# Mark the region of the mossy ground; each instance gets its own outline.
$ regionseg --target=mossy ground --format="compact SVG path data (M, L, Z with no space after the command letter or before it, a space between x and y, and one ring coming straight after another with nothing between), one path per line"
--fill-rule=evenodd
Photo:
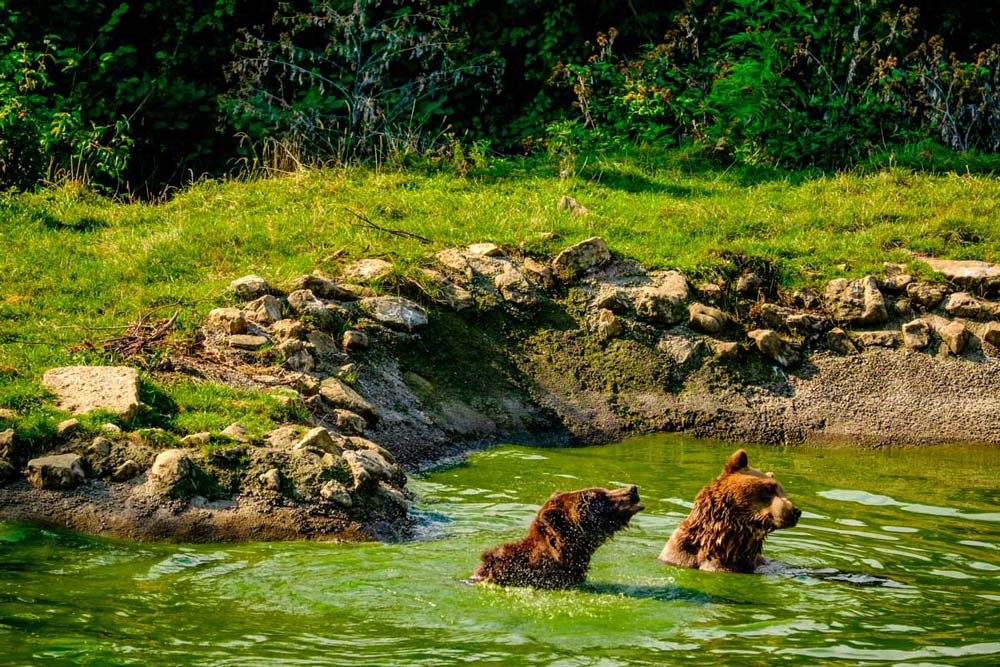
M682 154L642 155L582 160L565 174L554 160L502 160L466 174L443 170L376 171L364 168L306 172L267 180L194 183L163 204L110 202L73 183L35 193L0 195L0 346L0 407L15 410L16 417L0 417L0 429L13 425L33 439L44 439L62 416L49 407L39 381L44 370L57 365L118 362L101 351L101 343L141 316L147 321L178 315L173 342L189 342L210 308L232 302L225 289L232 278L254 272L279 286L316 269L334 276L345 261L366 257L390 258L398 267L381 287L385 291L412 290L420 280L414 269L442 248L486 240L542 257L593 234L603 236L615 252L655 268L676 268L695 278L731 274L741 263L768 262L781 289L820 284L831 278L879 272L883 261L910 262L916 273L928 273L912 254L1000 261L1000 180L958 160L940 172L917 171L897 164L837 175L763 170L710 170ZM218 429L237 419L258 432L289 417L281 405L266 396L194 380L158 382L146 379L153 408L142 423L178 433ZM591 212L577 217L556 207L561 196L572 195ZM487 331L496 322L472 320L469 325Z

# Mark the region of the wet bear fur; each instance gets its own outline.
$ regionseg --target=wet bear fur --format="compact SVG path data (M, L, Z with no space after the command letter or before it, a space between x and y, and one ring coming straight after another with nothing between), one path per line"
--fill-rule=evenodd
M719 477L699 491L689 516L675 530L659 556L659 560L667 564L710 571L749 573L766 562L761 556L764 539L771 531L795 526L802 513L785 496L782 486L774 479L774 475L749 467L747 453L741 449L732 454Z
M631 517L643 509L635 485L611 491L603 488L591 488L568 492L556 492L541 507L529 527L527 538L504 544L484 552L470 582L486 581L505 586L526 586L548 589L558 589L582 583L585 579L593 553L617 531L627 526Z

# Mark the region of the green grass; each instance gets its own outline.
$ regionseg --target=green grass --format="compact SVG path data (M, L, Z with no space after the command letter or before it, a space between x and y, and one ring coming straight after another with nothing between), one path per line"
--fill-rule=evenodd
M677 268L696 278L732 270L731 258L772 261L783 289L821 284L830 278L880 272L882 261L912 262L911 252L1000 262L1000 182L993 175L971 173L955 160L955 172L919 173L903 167L871 165L857 172L831 175L763 170L712 170L682 154L582 159L567 177L553 161L499 160L490 169L462 176L443 170L376 171L360 168L309 172L266 180L194 183L163 204L112 203L72 183L37 193L0 195L0 199L0 309L0 407L12 407L44 424L39 379L45 368L103 361L85 342L99 343L139 316L167 319L177 309L179 335L190 335L211 308L227 303L226 286L235 277L254 272L281 287L298 275L318 269L333 275L346 260L379 256L398 263L397 282L441 248L486 240L542 256L594 234L603 236L614 251L656 268ZM193 383L156 389L177 404L167 426L181 431L219 429L237 418L264 429L279 416L243 396ZM572 216L555 205L567 193L591 210L590 216ZM354 210L377 225L427 237L431 244L386 233L361 223Z

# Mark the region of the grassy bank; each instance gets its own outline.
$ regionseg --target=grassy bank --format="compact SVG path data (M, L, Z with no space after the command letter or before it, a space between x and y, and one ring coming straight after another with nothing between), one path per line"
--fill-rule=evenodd
M19 410L19 417L0 419L43 437L58 416L43 407L40 374L50 366L101 361L92 344L119 334L117 328L140 317L164 319L178 311L176 337L190 337L209 309L226 303L225 286L235 277L254 272L281 286L295 276L317 270L334 276L345 261L369 256L394 260L399 271L383 288L390 291L437 249L486 240L543 256L591 235L602 235L614 251L657 268L677 268L694 277L710 277L734 258L771 261L783 288L821 284L830 278L880 272L882 261L912 261L912 253L1000 261L1000 183L993 175L915 173L902 167L839 175L749 171L707 171L677 155L666 158L599 159L573 164L510 160L465 173L451 170L374 171L367 169L316 171L255 181L196 183L162 204L116 204L71 184L38 193L0 196L0 340L0 408ZM219 427L235 418L255 420L263 427L282 418L281 407L268 399L229 389L187 383L170 387L148 385L153 398L170 407L152 421L168 428ZM556 206L561 196L570 194L591 211L577 217Z

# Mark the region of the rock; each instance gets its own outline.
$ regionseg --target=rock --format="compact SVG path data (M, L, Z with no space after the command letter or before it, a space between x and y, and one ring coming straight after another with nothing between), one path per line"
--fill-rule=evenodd
M981 319L988 318L991 314L989 309L985 304L975 297L965 292L958 292L950 295L944 307L945 312L954 317L961 317L971 319Z
M259 475L258 479L265 488L274 491L280 491L282 478L279 470L275 468L272 468Z
M10 459L14 457L15 443L15 431L12 429L6 429L0 433L0 459Z
M952 322L938 330L938 334L945 345L952 354L957 356L961 354L969 341L970 335L965 326L959 322Z
M898 274L884 277L878 281L881 289L886 291L895 292L901 292L906 290L909 284L913 283L913 278L910 274Z
M910 299L924 311L934 310L946 296L949 291L944 286L926 282L918 282L916 283L911 283L906 287L906 292Z
M657 343L656 348L659 352L663 353L669 357L677 366L683 366L696 359L699 346L689 338L685 336L681 336L667 335L662 337Z
M424 326L428 323L427 312L420 306L412 301L401 297L381 296L362 299L359 306L369 315L378 322L391 328L408 331Z
M762 285L762 281L756 273L750 272L742 275L738 278L735 287L737 294L746 297L756 297L759 292Z
M101 430L106 433L110 435L117 435L122 433L122 429L115 424L111 423L106 423L101 426Z
M238 422L234 422L221 431L221 435L225 436L238 442L245 443L249 442L249 429L243 424Z
M835 279L828 284L824 296L825 303L834 320L853 325L867 325L884 323L889 319L883 296L879 290L876 279L870 275L858 280Z
M71 436L80 429L80 424L79 420L75 418L70 418L72 419L65 420L56 425L56 432L57 436L63 438L67 438Z
M688 320L688 310L685 304L688 294L687 282L683 275L674 271L669 271L662 275L659 283L641 288L635 298L635 310L639 316L655 324L672 325Z
M767 357L785 368L797 365L800 361L797 353L773 330L765 329L748 331L747 336L754 341L758 350Z
M842 329L838 327L833 327L827 334L825 340L827 347L834 352L843 355L852 355L858 353L857 347L847 333Z
M294 450L313 449L334 454L340 454L343 449L340 436L335 440L333 435L326 428L320 427L315 427L306 433L293 448Z
M974 260L948 260L924 257L920 258L935 271L939 273L952 282L966 289L983 292L1000 287L1000 265Z
M312 331L307 334L306 339L307 343L312 347L311 352L315 358L328 361L339 363L346 361L347 357L341 353L336 341L333 336L325 332L319 331Z
M141 468L136 461L129 459L124 462L114 470L111 476L112 480L118 482L122 482L127 481L136 477L140 474Z
M265 295L245 305L246 318L260 325L269 325L282 319L282 309L281 302L275 297L271 295ZM246 333L244 332L231 332L228 333Z
M990 322L985 325L982 335L983 340L995 346L1000 347L1000 323L994 322Z
M726 341L712 340L710 343L710 347L713 353L717 358L729 360L735 359L739 356L740 347L738 343Z
M362 259L349 264L343 268L342 273L343 277L350 281L357 282L376 281L384 279L391 273L393 266L390 262L380 259Z
M290 306L305 324L326 330L333 330L337 323L332 313L327 309L325 304L315 296L311 290L298 290L288 294L288 301Z
M17 411L9 408L0 408L0 419L4 419L11 420L16 419L18 415Z
M439 271L424 268L419 271L434 284L434 288L429 296L436 302L457 312L477 306L472 294L467 290L450 282L448 278Z
M289 369L306 373L312 370L315 365L315 360L302 341L293 339L284 341L275 347L284 356L285 364Z
M496 257L503 254L501 249L495 244L487 242L471 244L467 248L467 250L470 254L485 257Z
M283 319L274 323L271 327L271 331L274 339L280 342L290 340L300 340L304 338L306 330L303 324L299 320Z
M876 331L864 331L856 333L854 339L856 344L860 344L862 348L876 347L893 348L898 347L900 340L900 332L884 330Z
M187 450L179 449L171 449L158 453L147 476L147 484L157 493L164 496L175 498L181 498L194 494L198 487L195 477L195 466Z
M349 330L344 332L341 345L345 351L359 351L367 349L369 345L369 337L363 332L355 330Z
M268 337L257 335L233 335L228 337L226 341L230 348L248 350L253 351L265 346L270 343Z
M353 500L347 488L342 484L335 480L329 480L321 488L319 493L322 498L340 505L346 508L353 507Z
M616 314L623 315L628 313L631 308L631 304L626 293L619 287L612 285L602 285L597 294L595 301L595 307L599 309L606 309Z
M386 501L397 506L400 509L404 511L408 508L408 503L404 494L398 489L385 482L380 482L378 486L378 493Z
M207 432L197 432L199 433L190 434L180 439L179 444L183 447L199 447L207 445L211 442L211 433Z
M908 317L912 317L913 313L912 304L909 298L903 297L896 300L893 304L893 311L895 316L904 318Z
M82 458L76 454L63 454L38 458L28 461L26 475L29 483L36 489L73 489L84 481L85 475Z
M503 271L494 277L492 281L504 300L517 306L524 307L530 307L538 304L538 298L531 283L512 264L508 264Z
M101 410L130 419L137 413L140 406L137 370L129 367L97 366L75 366L52 369L45 372L41 383L59 398L55 405L60 409L76 415Z
M758 310L761 321L765 324L767 328L775 329L786 328L786 319L794 313L791 309L783 307L773 303L764 303L760 305Z
M360 415L370 424L374 424L379 417L375 407L349 386L337 378L331 377L322 381L319 392L323 398L335 407L349 410Z
M726 325L729 319L724 312L717 308L697 303L693 303L688 307L689 317L689 325L694 328L699 329L708 333L719 333Z
M474 274L473 270L466 256L462 251L455 248L451 248L438 252L435 256L440 264L451 271L460 274L465 280L472 281Z
M302 439L301 427L288 425L277 428L264 435L263 440L269 447L277 449L290 449Z
M359 435L363 432L367 425L363 417L351 411L337 408L333 412L333 417L337 430L346 435Z
M553 274L561 280L569 280L578 274L603 265L610 261L611 257L610 252L604 240L599 237L592 237L562 250L551 263Z
M15 466L7 461L0 458L0 486L3 486L12 481L16 480L19 476L19 472Z
M784 325L792 332L799 335L808 336L814 336L823 332L830 325L829 321L824 318L805 313L791 313L786 316L784 320Z
M560 210L567 211L574 215L586 215L590 212L588 209L577 202L574 198L564 195L560 200L558 206Z
M714 283L703 283L696 288L702 298L710 303L715 303L722 299L724 295L724 291L722 286Z
M343 456L351 473L356 491L369 491L375 487L379 481L392 479L398 477L397 467L387 461L378 451L367 449L345 450Z
M246 334L249 329L249 324L246 318L244 311L236 308L227 307L214 309L209 312L206 322L206 327L220 329L226 333L232 335L237 335Z
M810 288L804 288L795 291L792 295L792 303L798 307L806 309L817 309L823 304L819 294L814 290Z
M302 275L292 281L291 291L310 291L317 297L324 299L331 299L341 301L352 301L358 298L354 290L319 275Z
M529 257L524 259L522 264L523 272L527 279L537 286L544 290L550 290L554 288L556 283L553 273L549 266Z
M903 343L907 348L916 349L922 349L928 346L931 341L932 330L929 324L925 320L917 319L903 324L901 330Z
M611 310L605 309L601 309L597 311L595 323L595 330L599 338L605 340L619 337L623 334L624 328L620 319Z
M249 301L263 296L272 290L266 280L258 276L252 274L234 280L230 283L229 288L240 299L244 301Z
M107 458L111 454L112 446L111 441L106 438L97 435L92 442L89 448L89 452L99 459Z

